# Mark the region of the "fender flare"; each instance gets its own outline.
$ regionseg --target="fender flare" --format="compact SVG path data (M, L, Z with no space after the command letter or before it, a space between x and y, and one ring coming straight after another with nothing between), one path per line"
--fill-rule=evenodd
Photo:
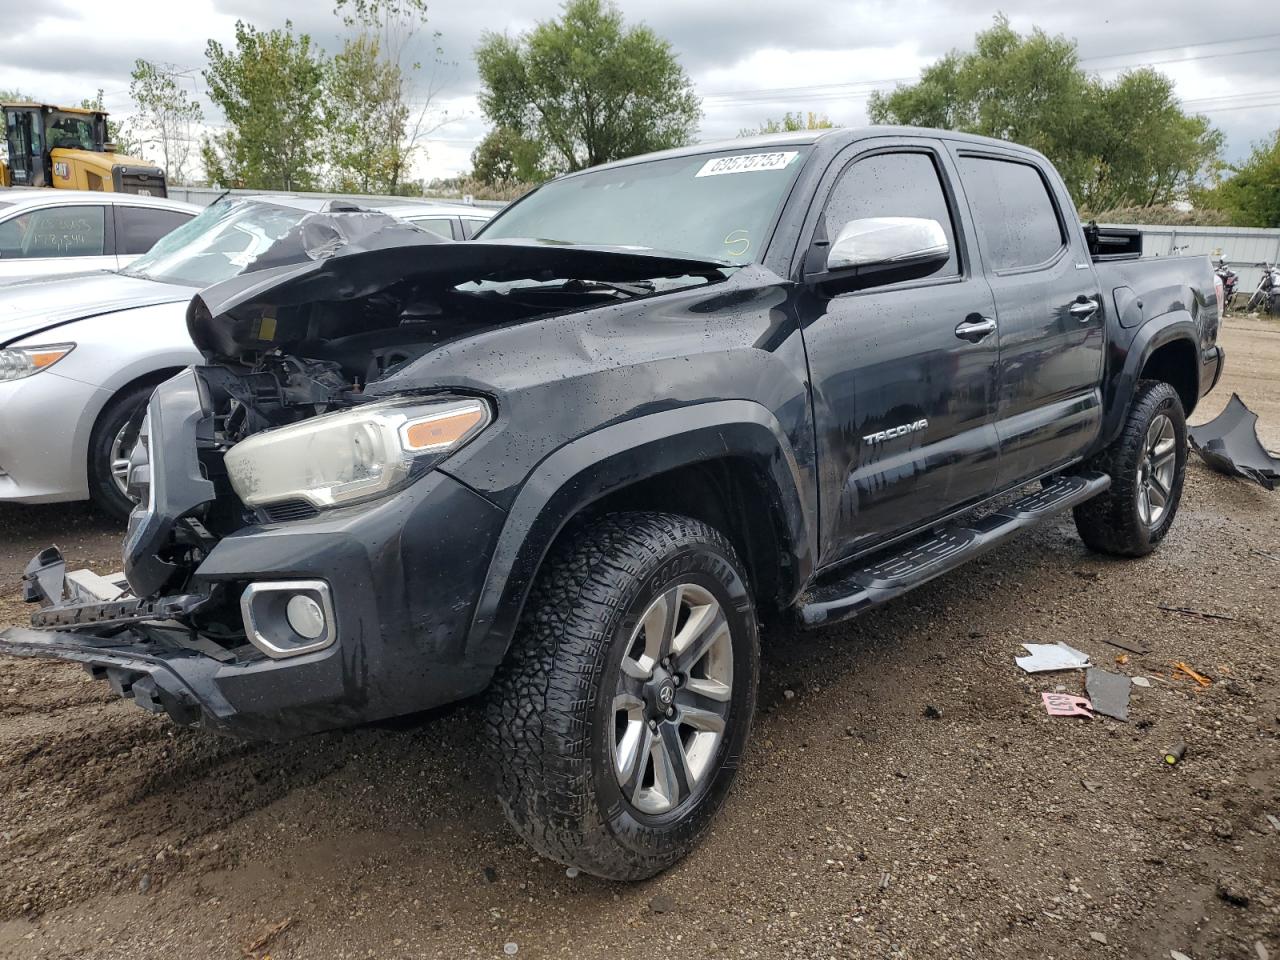
M1128 410L1135 394L1142 369L1156 350L1178 340L1186 340L1194 349L1196 357L1200 356L1200 330L1188 311L1173 311L1151 319L1138 328L1124 353L1121 368L1108 377L1104 398L1104 418L1100 446L1104 447L1112 442L1122 430ZM1198 384L1201 370L1196 369L1195 374Z
M753 460L768 477L782 523L777 533L782 548L795 559L796 590L809 577L814 565L815 509L801 493L806 489L794 451L777 419L763 405L747 400L725 400L660 412L599 429L563 446L540 462L522 485L500 533L475 610L466 643L467 659L496 667L505 656L533 581L550 547L565 525L580 511L610 493L673 469L732 456Z

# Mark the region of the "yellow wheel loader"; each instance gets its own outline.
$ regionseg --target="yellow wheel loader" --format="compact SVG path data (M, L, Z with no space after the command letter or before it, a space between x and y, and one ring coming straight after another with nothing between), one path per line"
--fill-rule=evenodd
M107 142L107 114L101 111L28 103L2 104L7 151L0 151L0 186L39 187L120 192L162 197L168 196L164 170L143 160L115 153L113 144Z

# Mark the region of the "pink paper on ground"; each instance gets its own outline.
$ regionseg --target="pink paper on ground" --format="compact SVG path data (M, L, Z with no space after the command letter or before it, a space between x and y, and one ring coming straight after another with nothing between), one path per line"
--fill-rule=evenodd
M1081 716L1092 718L1092 704L1088 699L1063 693L1046 692L1041 695L1047 713L1052 716Z

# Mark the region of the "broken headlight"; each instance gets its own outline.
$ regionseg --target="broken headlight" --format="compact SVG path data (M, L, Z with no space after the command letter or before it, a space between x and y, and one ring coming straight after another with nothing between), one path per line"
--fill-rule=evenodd
M400 488L465 444L488 425L493 415L486 401L471 398L446 401L403 399L372 403L337 413L325 414L291 425L258 433L229 448L224 461L233 488L246 505L258 507L286 500L302 499L321 509L375 498Z

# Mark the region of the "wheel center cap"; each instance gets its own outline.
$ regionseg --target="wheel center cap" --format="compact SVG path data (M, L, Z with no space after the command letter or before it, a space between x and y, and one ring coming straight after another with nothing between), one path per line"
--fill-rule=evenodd
M666 681L659 686L657 692L657 700L664 706L669 706L674 702L675 689L674 685L671 681Z
M660 667L655 670L653 676L647 685L646 692L650 707L655 716L664 716L674 703L676 694L676 686L670 673Z

